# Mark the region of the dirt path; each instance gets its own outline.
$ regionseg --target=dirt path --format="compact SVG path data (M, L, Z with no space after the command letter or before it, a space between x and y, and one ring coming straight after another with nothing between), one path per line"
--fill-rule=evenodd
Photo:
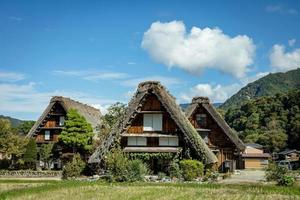
M256 183L265 180L265 172L262 170L240 170L239 173L236 173L231 176L231 177L224 180L221 180L220 183Z

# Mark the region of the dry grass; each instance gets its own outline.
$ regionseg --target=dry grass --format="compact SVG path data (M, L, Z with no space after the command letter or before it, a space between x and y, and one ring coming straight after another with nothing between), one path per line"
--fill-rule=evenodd
M42 183L45 185L34 185L29 189L16 189L12 186L12 190L0 193L0 199L38 200L43 199L47 200L60 199L80 200L81 199L104 200L109 199L136 200L134 199L141 200L154 199L158 200L177 199L208 199L219 200L228 199L232 200L251 199L269 199L273 200L290 199L300 199L300 189L295 187L291 188L286 188L274 186L252 185L227 185L207 184L205 185L180 183L176 184L141 183L135 183L111 184L99 182L83 182L67 181L69 182ZM14 185L14 183L10 183L9 184Z

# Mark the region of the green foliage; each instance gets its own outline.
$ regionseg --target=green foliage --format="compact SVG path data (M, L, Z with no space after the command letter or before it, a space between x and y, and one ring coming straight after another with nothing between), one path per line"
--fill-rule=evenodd
M173 153L129 153L129 158L132 159L139 159L145 162L155 159L162 160L171 160L177 155Z
M45 164L45 168L48 169L49 167L49 162L51 161L53 154L52 152L54 144L53 143L49 143L47 144L43 144L39 150L40 160L44 162Z
M282 166L278 166L276 163L272 162L270 162L266 170L266 177L267 181L276 181L278 185L283 186L292 186L295 182L295 180L293 176L289 175L289 171L287 168L287 167Z
M136 181L143 181L146 174L147 175L148 173L148 169L146 165L140 160L129 160L128 165L128 180L133 182Z
M285 93L290 90L298 89L300 85L300 69L295 69L297 70L292 70L285 73L280 73L270 74L255 81L249 84L244 87L237 93L228 99L225 103L220 106L221 109L227 110L231 108L237 108L239 107L250 99L252 99L263 96L272 96L277 93Z
M24 161L27 168L35 169L36 165L37 157L37 146L35 140L36 139L30 139L26 147L26 150L23 156Z
M29 132L33 125L34 125L35 121L23 121L21 124L16 127L17 131L18 134L25 135Z
M287 147L293 149L293 148L300 149L300 145L299 141L300 137L300 90L294 90L284 94L279 94L267 97L262 97L248 101L239 108L228 110L225 115L225 119L230 126L234 128L238 132L241 139L246 142L252 142L261 144L266 147L270 151L279 151Z
M179 162L180 168L182 172L182 176L186 181L190 181L194 179L203 175L204 169L204 165L200 161L194 160L183 160Z
M169 173L171 178L181 178L182 173L180 167L180 166L177 159L173 159L175 160L172 160L169 166Z
M75 152L80 151L90 151L92 148L92 143L93 131L91 125L87 122L85 118L78 113L76 109L70 109L67 114L67 119L65 122L65 128L61 133L59 137L60 143L61 141L63 145L68 148L73 148L74 153Z
M23 122L24 122L24 121L14 118L8 116L0 115L0 119L8 120L13 128L16 128L18 126Z
M106 164L110 178L110 181L124 182L125 181L142 181L144 180L144 176L148 173L148 169L146 165L142 161L137 159L131 160L129 160L127 156L123 153L121 149L116 148L111 151L108 155L106 159Z
M64 166L63 170L62 175L64 179L73 178L79 177L83 171L85 167L85 162L81 159L80 154L75 154L71 162L69 162Z
M121 149L113 149L107 156L106 160L105 160L109 175L111 176L111 181L123 182L128 180L128 159L122 151Z

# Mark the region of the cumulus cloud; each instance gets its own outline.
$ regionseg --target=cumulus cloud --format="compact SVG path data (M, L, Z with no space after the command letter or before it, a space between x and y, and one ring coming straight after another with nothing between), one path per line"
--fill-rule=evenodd
M207 84L209 83L198 84L190 89L189 91L185 93L181 93L180 97L180 101L183 102L191 102L192 98L196 96L205 96L209 97L212 102L217 103L222 103L224 102L230 97L237 92L243 87L249 83L253 82L269 74L269 72L259 72L251 76L245 77L240 80L240 82L235 83L226 85L216 84Z
M85 80L91 81L108 80L114 80L123 79L128 77L128 74L124 73L107 71L88 70L54 70L52 73L55 75L71 76L75 76L81 78Z
M186 93L181 94L181 96L180 97L183 102L191 102L191 99L196 96L204 96L209 97L212 102L217 103L223 102L227 99L232 95L238 91L241 87L241 85L236 83L237 84L234 84L223 86L219 84L218 85L204 84L199 84L193 87Z
M19 81L25 79L25 75L21 73L13 72L4 71L0 71L0 81L5 82L14 82Z
M203 69L210 68L218 70L232 75L236 77L243 77L249 69L249 67L253 62L255 51L255 46L251 38L245 35L238 35L234 37L231 37L223 33L222 29L216 28L203 28L193 27L189 33L187 33L184 23L180 21L173 21L168 23L154 22L148 30L144 34L142 42L142 48L148 52L153 59L170 67L175 66L192 73L200 73Z
M295 49L288 52L286 50L284 45L275 44L272 48L269 58L271 63L271 65L275 71L285 71L298 68L300 67L300 49Z
M290 47L294 46L295 42L296 44L296 39L292 39L288 40L288 43Z

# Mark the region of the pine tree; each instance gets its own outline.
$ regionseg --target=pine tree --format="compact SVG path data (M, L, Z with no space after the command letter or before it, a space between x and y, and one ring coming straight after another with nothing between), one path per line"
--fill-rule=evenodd
M30 139L26 147L26 150L23 157L25 164L28 168L30 168L34 169L35 167L35 166L37 159L37 146L35 140L36 139Z
M78 151L90 151L92 148L92 143L93 131L91 125L87 122L85 118L78 113L76 109L70 109L67 114L67 118L65 122L65 128L61 133L59 137L60 142L66 147L69 148L73 148L73 153L75 153Z

